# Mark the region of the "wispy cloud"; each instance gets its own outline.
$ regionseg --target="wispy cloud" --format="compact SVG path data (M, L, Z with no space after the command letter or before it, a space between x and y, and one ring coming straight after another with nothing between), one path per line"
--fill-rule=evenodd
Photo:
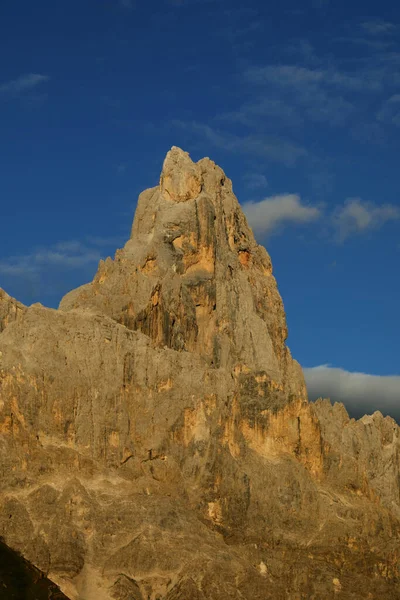
M184 7L202 4L209 4L216 3L220 0L166 0L168 4L172 6L179 7Z
M30 74L22 75L16 79L8 81L0 85L0 94L7 95L17 95L24 92L31 90L35 88L39 85L49 80L49 77L41 74L32 73Z
M390 204L377 205L371 202L366 202L359 198L349 198L343 205L335 210L332 215L332 221L333 225L336 230L336 237L337 241L342 242L347 238L353 234L364 233L382 227L386 222L400 219L400 208Z
M224 113L217 116L217 120L221 122L228 122L236 124L241 124L252 128L260 125L260 120L269 122L278 120L287 127L294 128L303 123L304 119L295 106L282 98L274 97L266 97L262 96L251 101L243 104L236 110Z
M241 109L252 116L258 112L262 117L268 113L278 119L281 124L285 124L289 121L292 126L307 119L313 122L323 122L334 126L344 124L355 110L353 100L344 96L351 91L362 89L369 84L359 78L333 70L312 69L307 67L292 65L268 65L266 66L253 66L245 69L243 75L247 84L254 87L254 99L251 104L246 105Z
M386 38L384 39L376 37L372 37L367 35L363 32L359 35L354 35L353 30L350 35L338 36L332 41L353 45L363 46L367 49L370 49L375 51L385 51L394 46L393 40Z
M116 170L119 175L121 175L125 173L127 167L126 163L121 163L117 165Z
M240 150L250 155L261 158L270 160L274 162L281 163L288 167L293 166L301 159L307 156L309 151L295 142L278 135L265 135L261 133L259 134L251 134L238 139L236 147L236 151Z
M99 260L114 254L115 249L123 245L125 236L100 237L96 236L87 236L82 240L71 240L61 241L48 247L34 248L31 252L7 257L0 260L0 286L11 291L13 296L22 298L23 302L28 304L47 296L54 306L58 304L60 298L71 289L91 279L95 273Z
M85 239L88 244L95 246L116 248L120 248L124 244L126 240L125 240L123 235L117 235L115 236L86 236Z
M292 166L303 157L307 156L307 150L301 146L281 136L258 133L253 133L241 136L220 129L214 128L207 124L199 123L195 121L188 122L177 120L173 120L170 125L173 127L178 127L187 133L190 132L197 135L209 144L226 151L244 154L259 158L266 159L289 166Z
M212 127L205 123L199 123L196 121L183 121L175 119L169 123L171 127L180 129L187 134L194 134L198 136L199 140L222 150L239 154L246 154L250 156L283 164L290 167L296 164L299 160L307 155L307 150L301 146L279 135L271 135L260 133L253 133L246 135L240 135L232 133L228 131Z
M360 36L359 30L355 37L353 30L348 37L337 38L333 41L361 42L367 46L364 56L358 51L338 60L331 56L318 56L310 42L303 39L289 44L285 50L285 62L266 64L247 64L242 69L242 81L252 93L251 100L224 116L236 122L254 127L256 121L268 121L268 126L291 128L308 121L335 126L348 125L352 128L362 121L374 122L371 112L372 101L376 103L382 94L393 93L400 81L399 71L400 63L400 53L388 47L389 40L365 34ZM376 23L377 28L384 25Z
M331 0L312 0L312 4L314 8L319 9L324 9L329 5L330 1Z
M323 365L315 367L303 369L310 400L315 401L318 397L330 398L332 402L341 402L345 405L351 416L358 418L366 413L372 413L377 410L396 419L400 424L400 376L396 375L390 376L380 376L348 371L341 368L335 368L328 365Z
M390 22L380 19L373 20L369 20L361 22L361 28L368 34L373 36L377 36L394 33L397 29L396 25Z
M266 176L262 174L258 173L248 173L243 176L243 180L247 188L251 190L256 190L264 188L268 186L268 182Z
M119 3L122 8L129 10L133 9L135 5L134 0L119 0Z
M292 224L302 224L309 223L316 220L321 216L321 212L319 208L302 204L300 196L292 194L268 197L259 202L248 202L243 204L243 209L249 224L255 233L262 234L269 233L285 225Z
M388 99L383 105L377 115L377 118L380 122L392 124L400 127L400 94L395 94Z
M313 46L310 41L304 38L299 38L285 44L284 50L285 54L294 57L295 61L300 61L308 66L320 66L323 60L317 54Z
M387 138L385 129L382 124L374 122L365 122L361 123L358 123L352 126L350 130L351 137L355 140L364 144L371 144L383 146L385 143Z
M229 45L230 50L235 54L239 56L254 45L254 36L263 29L262 21L258 10L253 7L244 6L238 7L230 7L222 10L222 18L217 30L218 38L226 41Z
M93 237L88 239L84 242L73 240L60 242L48 248L39 248L28 254L16 255L0 261L0 274L6 276L18 276L34 275L51 268L55 268L63 270L68 269L79 269L95 265L103 256L98 247L109 245L109 238L106 239Z
M282 87L286 86L298 88L311 85L324 84L328 86L354 91L373 90L380 89L380 82L370 79L367 73L353 74L342 72L332 67L328 69L311 69L306 67L295 65L269 65L261 67L251 67L245 72L248 79L258 84L269 83L273 83Z

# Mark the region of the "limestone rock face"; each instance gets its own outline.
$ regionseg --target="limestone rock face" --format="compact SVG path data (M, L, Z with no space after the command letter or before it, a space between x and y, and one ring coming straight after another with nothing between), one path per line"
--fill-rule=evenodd
M324 400L308 404L301 367L293 360L285 343L288 327L267 251L257 244L224 172L207 157L194 164L188 154L174 146L165 158L159 185L140 194L130 239L112 260L101 261L93 282L66 295L57 311L37 305L27 308L1 292L0 298L0 536L53 579L70 599L198 600L333 598L400 598L400 516L400 441L398 424L378 413L354 422L342 406Z
M5 291L0 288L0 333L4 330L7 325L12 322L19 319L22 315L26 307L21 303L10 297Z

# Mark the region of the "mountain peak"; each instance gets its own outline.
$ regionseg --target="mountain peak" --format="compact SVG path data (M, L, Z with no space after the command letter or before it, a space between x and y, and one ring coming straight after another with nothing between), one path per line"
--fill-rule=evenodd
M163 165L160 181L160 189L163 196L176 202L183 202L194 198L198 196L202 188L201 173L199 167L190 158L188 153L175 146L173 146L166 156Z
M196 198L203 191L212 195L218 187L226 185L231 188L231 182L227 179L223 170L207 157L203 158L196 163L192 161L188 153L177 147L173 146L166 156L163 165L160 181L160 189L161 193L166 199L170 199L176 202L182 202Z
M288 392L305 397L305 386L300 367L293 361L285 344L287 329L283 306L272 271L270 258L265 249L256 242L232 188L231 182L220 167L207 157L193 163L188 153L173 146L164 159L159 186L144 191L139 197L130 239L123 248L117 252L114 260L101 261L98 272L91 284L67 295L60 305L63 310L81 307L97 309L133 330L141 330L159 346L199 354L216 368L255 370L272 375L282 388L282 400Z

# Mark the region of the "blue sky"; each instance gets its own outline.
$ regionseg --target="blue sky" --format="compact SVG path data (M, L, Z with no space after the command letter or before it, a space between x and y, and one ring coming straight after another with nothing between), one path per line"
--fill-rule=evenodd
M268 2L225 0L161 0L146 3L132 0L49 1L3 0L0 9L0 139L2 162L0 185L2 232L0 240L0 287L27 304L38 301L55 308L64 292L92 279L99 259L112 254L128 237L138 193L156 184L165 154L173 144L187 150L194 160L210 155L233 181L234 190L254 227L257 239L269 250L288 317L290 348L305 369L311 397L326 392L346 403L355 414L366 407L398 415L400 400L399 336L400 183L397 173L400 145L400 8L397 2L350 2L319 0Z

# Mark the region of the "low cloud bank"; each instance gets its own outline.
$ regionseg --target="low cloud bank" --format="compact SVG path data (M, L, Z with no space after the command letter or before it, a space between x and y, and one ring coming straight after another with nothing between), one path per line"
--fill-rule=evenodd
M365 414L371 414L378 410L384 415L390 415L400 424L400 376L381 376L347 371L340 368L334 368L327 365L323 365L304 369L304 373L310 400L315 401L318 397L330 398L332 402L342 402L345 406L351 417L359 418Z

